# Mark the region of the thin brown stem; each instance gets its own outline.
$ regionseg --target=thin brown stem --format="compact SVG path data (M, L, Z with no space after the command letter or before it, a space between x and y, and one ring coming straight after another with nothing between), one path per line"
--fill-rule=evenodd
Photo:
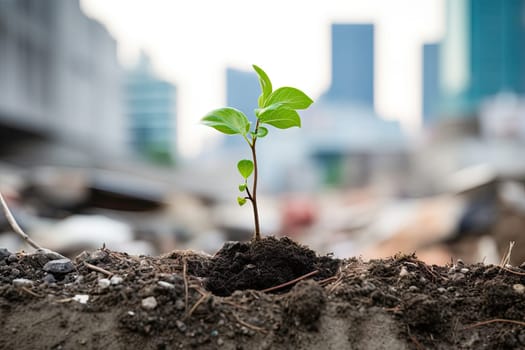
M1 193L0 194L0 203L4 212L4 214L7 220L14 232L21 236L23 240L25 240L27 244L36 249L42 249L42 247L32 240L21 228L16 221L3 197Z
M276 286L268 288L261 290L261 292L268 292L280 289L296 283L307 278L319 273L319 270L315 270L306 274L294 279Z
M253 185L251 193L251 201L253 210L255 226L254 236L253 239L256 240L261 240L260 229L259 218L257 202L257 191L258 171L258 167L256 153L256 149L255 149L257 137L255 135L251 144L250 145L254 166L254 170ZM257 119L255 130L255 134L257 134L259 125L259 121Z

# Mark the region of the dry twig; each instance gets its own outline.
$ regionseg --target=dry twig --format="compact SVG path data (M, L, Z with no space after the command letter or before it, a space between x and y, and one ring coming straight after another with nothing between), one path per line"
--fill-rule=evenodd
M16 221L3 197L1 193L0 194L0 202L5 216L7 220L14 232L21 236L30 246L36 249L42 249L42 247L40 246L29 237L21 228Z
M113 273L102 268L91 264L86 262L84 262L84 265L89 269L105 274L109 277L113 276L114 275Z
M280 289L296 283L302 280L312 276L320 272L319 271L318 269L292 280L279 285L261 290L261 292L268 292Z
M188 287L187 268L187 262L186 258L183 258L183 278L184 282L185 298L185 312L188 312L188 302L189 294Z
M244 321L239 318L237 314L233 313L232 314L238 323L246 327L256 331L260 332L264 334L267 334L268 332L266 329L253 325Z
M206 293L208 294L203 295L193 306L189 311L184 318L185 319L189 318L197 308L197 307L205 301L210 295L210 293Z
M28 288L26 287L20 287L20 289L29 294L35 297L42 298L43 296L34 292Z
M515 241L511 241L510 240L508 249L507 251L500 262L500 267L504 267L509 264L513 248L515 244Z
M494 323L508 323L523 326L525 327L525 322L515 320L505 319L490 319L492 320L488 320L475 323L470 325L463 328L463 330L465 330L473 328Z
M501 266L500 267L501 269L507 272L521 276L525 276L525 273L511 270L511 269Z

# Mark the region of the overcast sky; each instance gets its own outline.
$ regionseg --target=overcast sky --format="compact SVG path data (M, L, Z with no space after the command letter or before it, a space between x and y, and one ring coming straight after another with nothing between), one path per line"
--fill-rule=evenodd
M246 0L195 0L189 1L167 0L81 0L82 7L88 15L103 22L119 44L119 55L123 65L133 64L140 49L144 49L152 58L156 70L165 78L177 84L179 103L179 146L184 155L194 155L214 133L198 123L199 119L210 110L225 104L224 71L227 66L249 70L252 63L259 65L268 73L275 86L290 85L302 89L315 99L328 87L330 79L330 23L375 23L375 87L376 109L384 118L400 120L405 128L414 132L420 126L421 113L421 44L436 41L443 36L444 14L444 0L268 0L259 2Z

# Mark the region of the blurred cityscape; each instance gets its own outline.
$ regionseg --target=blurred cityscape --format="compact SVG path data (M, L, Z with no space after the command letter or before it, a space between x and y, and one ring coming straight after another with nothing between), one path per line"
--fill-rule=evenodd
M525 262L525 40L525 0L446 0L445 36L438 42L429 42L421 47L422 128L416 136L407 134L399 122L377 113L375 106L375 25L371 23L331 23L331 84L302 115L303 128L271 133L271 141L259 143L261 220L263 233L289 236L322 253L332 253L338 257L361 256L369 258L416 252L423 261L442 264L458 258L468 262L498 263L512 242L516 241L510 262L516 265ZM158 73L145 51L134 67L123 68L117 57L117 42L102 23L85 15L77 0L0 0L0 189L24 230L43 246L71 255L102 246L135 254L158 254L188 248L213 253L227 240L248 240L253 232L251 210L239 207L235 201L237 184L236 161L249 155L242 139L228 136L193 160L181 157L177 149L179 88ZM225 67L225 105L236 107L251 117L260 91L256 74L233 66ZM15 250L27 248L0 217L0 246Z

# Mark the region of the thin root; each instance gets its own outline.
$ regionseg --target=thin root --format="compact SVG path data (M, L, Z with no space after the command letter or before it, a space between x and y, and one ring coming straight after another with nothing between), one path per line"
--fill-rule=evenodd
M239 318L237 314L233 313L232 314L238 323L242 325L255 331L262 332L260 333L266 334L269 332L265 329L251 324L244 321Z
M319 271L318 269L292 280L279 285L261 290L261 292L268 292L280 289L296 283L302 280L312 276L320 272Z
M475 323L470 325L463 328L463 330L465 330L494 323L508 323L523 326L525 327L525 322L515 320L505 319L490 319L492 320L488 320Z
M86 262L84 262L84 264L88 269L92 270L105 274L109 277L113 276L114 275L113 273L102 268L88 263Z

